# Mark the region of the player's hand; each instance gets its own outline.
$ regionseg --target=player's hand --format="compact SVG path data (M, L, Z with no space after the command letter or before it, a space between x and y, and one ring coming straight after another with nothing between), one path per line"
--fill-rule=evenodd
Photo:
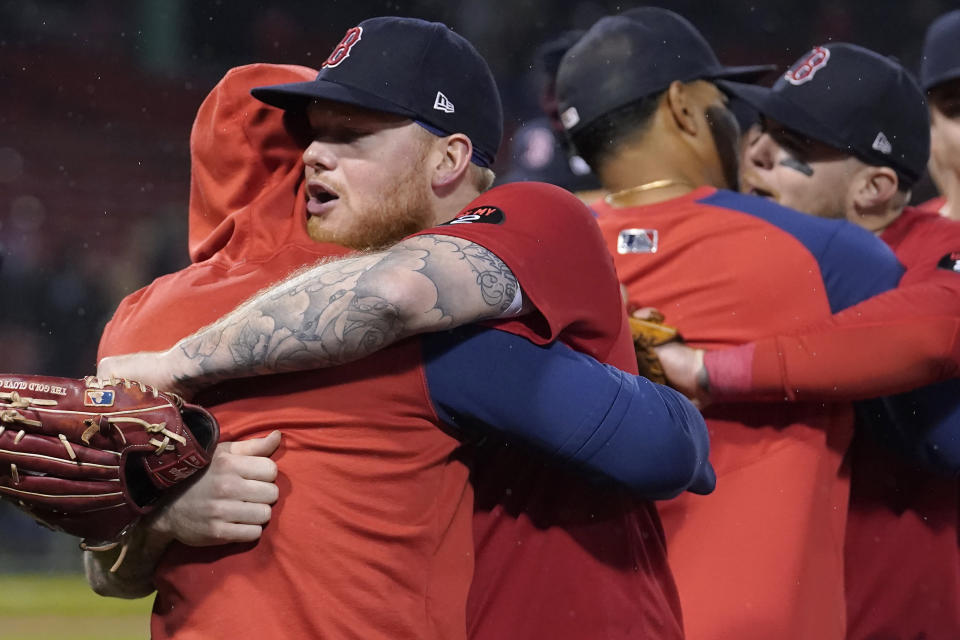
M669 385L686 395L698 408L702 409L710 403L709 393L704 384L706 380L706 371L704 365L704 350L694 348L679 342L670 342L654 348L663 367Z
M208 546L258 540L271 516L271 507L278 499L279 491L275 482L278 472L277 465L270 457L280 445L281 435L278 430L267 436L243 441L222 443L217 447L212 462L204 474L173 501L161 510L150 525L155 534L179 541L190 546Z
M163 352L143 352L103 358L98 364L97 377L102 379L119 378L140 382L164 391L173 391L188 400L193 394L195 390L188 385L182 371L175 371L173 361L175 354L174 350Z

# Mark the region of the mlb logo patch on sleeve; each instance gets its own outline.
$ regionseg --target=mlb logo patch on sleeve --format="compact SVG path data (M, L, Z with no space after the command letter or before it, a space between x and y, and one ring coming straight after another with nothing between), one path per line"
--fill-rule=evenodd
M944 256L938 263L938 268L949 270L960 274L960 251L953 251Z
M115 394L114 390L91 389L85 389L84 406L97 407L109 407L114 405Z

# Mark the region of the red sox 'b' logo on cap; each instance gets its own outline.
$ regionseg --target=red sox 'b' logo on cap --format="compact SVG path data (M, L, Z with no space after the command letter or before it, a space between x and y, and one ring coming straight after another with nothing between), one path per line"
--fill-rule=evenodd
M789 82L794 85L800 85L810 81L818 70L825 67L830 57L830 51L823 47L818 46L813 48L808 55L799 61L787 71L784 77Z
M357 26L348 29L346 33L340 42L321 66L321 68L336 67L348 57L352 48L361 40L362 34L362 27Z

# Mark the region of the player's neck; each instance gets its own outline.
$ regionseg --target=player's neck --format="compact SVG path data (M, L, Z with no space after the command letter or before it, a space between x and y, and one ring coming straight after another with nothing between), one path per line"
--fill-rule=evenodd
M476 188L464 181L457 188L436 198L434 202L434 221L435 225L442 224L448 222L454 218L475 199L481 194Z
M953 201L948 199L938 212L945 217L956 221L960 221L960 199Z
M960 172L952 175L950 180L941 191L942 195L946 198L943 206L940 210L941 215L953 220L960 220Z
M899 208L885 208L879 211L869 212L851 212L847 214L847 220L877 235L881 234L892 224L898 219L903 212L903 207Z
M603 186L609 193L604 200L613 207L627 207L642 206L670 200L686 194L701 186L701 182L686 169L690 164L676 157L676 150L669 145L646 144L624 149L613 159L605 165L600 176Z

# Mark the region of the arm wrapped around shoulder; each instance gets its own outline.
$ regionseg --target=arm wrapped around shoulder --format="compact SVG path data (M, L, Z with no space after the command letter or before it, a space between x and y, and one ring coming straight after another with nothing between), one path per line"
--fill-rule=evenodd
M123 379L75 379L26 375L0 374L0 496L48 527L84 538L83 548L106 549L116 545L131 526L161 503L164 495L208 465L220 434L216 420L204 408L184 403L177 395Z

